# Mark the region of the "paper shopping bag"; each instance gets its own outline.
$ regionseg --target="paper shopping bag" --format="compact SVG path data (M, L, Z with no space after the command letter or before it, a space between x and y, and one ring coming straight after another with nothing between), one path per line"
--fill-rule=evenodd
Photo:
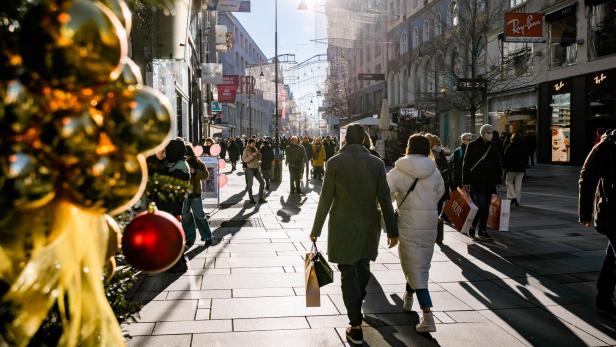
M305 285L306 303L306 307L320 307L320 287L318 281L316 272L314 266L314 262L312 258L313 254L308 252L305 259Z
M492 196L489 213L487 224L487 226L495 230L502 231L508 231L509 227L510 212L511 200L507 199L501 199L498 195L494 194Z
M450 199L445 203L444 212L456 230L463 233L468 233L471 227L473 221L478 211L478 207L473 202L468 192L460 188L459 188L450 194Z

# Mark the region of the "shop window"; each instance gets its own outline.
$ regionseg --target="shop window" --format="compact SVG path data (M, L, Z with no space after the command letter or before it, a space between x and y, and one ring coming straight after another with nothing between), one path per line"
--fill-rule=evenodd
M509 71L508 75L513 77L527 75L532 69L532 65L533 43L520 43L506 42L504 45L504 54L508 60L507 64L509 67Z
M419 39L418 31L417 27L414 27L413 29L412 44L413 48L417 48L418 47L418 43Z
M400 53L401 55L407 52L408 52L408 44L407 33L403 31L400 37Z
M557 162L566 163L570 162L570 141L571 119L571 93L564 93L562 94L554 94L552 97L550 106L551 110L551 120L552 162Z
M588 47L590 59L616 53L616 24L616 1L600 0L587 1L588 6L587 11L589 43Z
M568 66L576 63L577 59L577 18L576 13L577 5L572 5L547 15L545 19L548 24L550 55L550 67Z

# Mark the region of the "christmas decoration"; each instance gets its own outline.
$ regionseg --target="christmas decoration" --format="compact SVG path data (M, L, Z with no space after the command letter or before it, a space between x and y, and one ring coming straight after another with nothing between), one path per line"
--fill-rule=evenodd
M204 150L202 146L195 146L194 149L194 153L196 157L198 157L202 155L204 151Z
M116 215L132 205L145 190L147 170L144 155L161 148L170 135L173 120L169 103L160 93L143 86L139 69L127 56L127 32L131 26L131 14L123 0L62 0L24 1L9 0L0 6L0 346L27 346L47 316L55 318L59 346L123 346L124 341L114 313L107 301L102 278L111 279L114 272L119 230L116 223L105 214ZM174 255L177 250L175 246L168 251ZM182 243L183 235L174 234Z
M223 158L219 159L218 165L219 169L223 170L226 166L226 162Z
M228 182L228 177L224 174L220 174L219 177L218 183L219 187L221 187L225 186Z
M221 148L220 145L216 144L213 144L210 148L210 155L214 156L218 156L221 152Z
M186 196L192 188L190 183L170 176L157 174L149 175L145 194L148 200L169 203L180 201L183 201Z
M126 226L122 240L122 249L127 261L134 267L141 270L149 272L159 272L167 270L175 264L183 254L185 238L183 230L179 222L169 213L157 210L154 204L151 204L146 211L139 214Z

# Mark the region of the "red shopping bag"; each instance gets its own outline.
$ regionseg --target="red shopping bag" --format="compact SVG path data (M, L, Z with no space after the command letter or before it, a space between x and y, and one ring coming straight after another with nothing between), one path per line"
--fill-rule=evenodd
M509 227L510 208L511 204L511 200L505 199L500 198L497 194L493 194L492 196L487 223L487 226L495 230L502 231L508 231Z
M468 192L460 188L459 188L450 194L450 199L444 204L444 212L456 230L463 233L468 233L468 232L477 213L478 207L473 202Z

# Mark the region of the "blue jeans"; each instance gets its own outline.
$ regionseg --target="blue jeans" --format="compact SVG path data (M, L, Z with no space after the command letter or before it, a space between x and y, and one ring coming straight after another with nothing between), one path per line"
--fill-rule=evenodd
M429 308L433 307L431 300L431 297L428 289L427 288L421 289L412 289L408 283L406 285L406 292L410 294L411 294L415 293L416 295L421 308Z
M253 194L252 188L253 182L255 178L259 183L259 198L262 199L264 192L264 186L265 182L263 178L259 169L253 168L246 168L246 181L249 197L252 201L254 199Z
M184 200L182 211L182 226L185 233L187 243L190 244L194 243L196 239L196 227L199 230L201 241L207 241L212 239L212 234L205 215L203 204L200 196L195 196L193 197L189 197Z

